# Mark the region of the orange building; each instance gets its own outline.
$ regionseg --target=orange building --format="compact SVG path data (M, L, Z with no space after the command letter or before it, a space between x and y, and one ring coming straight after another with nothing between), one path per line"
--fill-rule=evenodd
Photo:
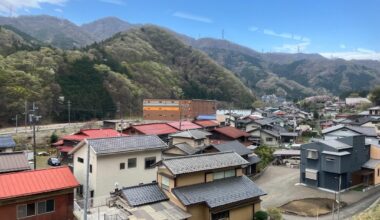
M181 119L187 120L185 119L191 120L200 115L207 115L216 114L216 101L212 100L202 100L198 99L188 100L162 99L144 99L143 104L143 116L144 120L154 120L177 121Z

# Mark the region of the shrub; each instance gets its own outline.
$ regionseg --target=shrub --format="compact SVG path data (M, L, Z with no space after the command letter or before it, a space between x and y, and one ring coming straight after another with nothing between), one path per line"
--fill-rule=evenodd
M255 151L255 152L261 160L259 163L258 167L261 171L263 169L271 163L274 159L273 155L274 149L266 146L259 146Z
M264 211L260 211L256 212L254 216L254 220L267 220L268 218L268 213Z
M53 135L50 136L50 142L51 144L57 142L58 140L58 136L55 132L51 134Z
M275 208L271 208L267 209L267 212L271 220L280 220L284 219L282 217L282 215L279 209Z

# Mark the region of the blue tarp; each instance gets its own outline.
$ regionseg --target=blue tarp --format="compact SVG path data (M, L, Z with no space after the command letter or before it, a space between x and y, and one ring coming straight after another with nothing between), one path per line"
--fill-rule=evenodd
M216 120L216 115L200 115L195 119L200 120Z

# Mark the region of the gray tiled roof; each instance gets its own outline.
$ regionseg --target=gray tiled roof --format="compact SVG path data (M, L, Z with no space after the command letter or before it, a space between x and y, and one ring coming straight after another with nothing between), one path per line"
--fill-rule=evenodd
M240 155L245 155L250 154L253 152L250 150L238 141L234 140L236 141L232 141L226 142L221 144L213 145L218 151L222 152L226 152L231 151L235 152Z
M180 143L173 145L187 154L190 155L192 155L196 153L201 149L199 148L194 148L189 145L190 144L184 143Z
M380 166L380 160L376 159L372 159L368 160L362 167L364 168L375 169L379 164Z
M205 131L199 130L188 130L186 131L185 131L169 135L171 137L191 138L194 139L204 139L211 135L211 133Z
M251 199L267 194L254 184L252 180L245 176L240 177L232 177L211 182L181 187L176 188L172 189L173 192L180 201L186 206L194 204L202 203L206 203L208 207L213 208L249 199Z
M128 136L114 137L102 138L88 139L88 143L95 152L95 153L100 155L103 154L112 154L126 152L153 150L163 149L167 147L167 146L158 136L154 135L139 135L135 136Z
M136 186L128 187L122 189L122 197L127 201L129 205L134 207L163 201L168 200L168 198L165 193L161 190L157 183L151 183L149 184L140 185Z
M1 153L0 156L0 173L17 171L28 170L30 169L29 162L28 164L27 156L23 153L25 152L14 152L10 153Z
M319 142L324 144L333 148L339 149L343 149L352 148L352 146L344 143L336 139L331 139L329 140L320 140Z
M13 139L10 135L3 135L1 136L0 137L0 148L4 148L15 147L16 145L15 141Z
M248 156L247 160L249 163L250 164L256 164L260 162L262 160L256 155L251 155L249 156Z
M262 129L261 131L266 133L275 137L280 137L280 135L278 131L272 130Z
M346 128L353 131L358 133L361 134L368 136L372 136L376 137L377 136L376 131L373 127L366 127L356 126L344 125L340 124L340 125L333 126L322 130L322 134L326 134L340 129Z
M215 153L201 154L189 156L184 156L164 159L162 162L174 175L202 171L228 167L241 166L249 163L235 152L222 152L220 153Z

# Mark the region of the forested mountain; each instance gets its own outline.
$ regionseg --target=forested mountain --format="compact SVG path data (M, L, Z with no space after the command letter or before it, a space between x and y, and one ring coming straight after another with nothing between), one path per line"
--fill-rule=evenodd
M101 41L111 37L117 33L126 31L136 26L131 24L116 17L106 17L89 23L81 25L80 28L84 31L91 35L95 41Z
M142 98L195 98L216 99L222 101L231 102L240 107L249 107L254 100L253 94L233 73L218 65L205 54L184 44L170 33L155 26L143 26L124 33L120 33L103 42L94 44L78 50L65 50L46 47L42 47L35 50L22 50L0 57L0 106L2 110L0 114L1 122L9 122L12 117L23 112L25 99L29 102L36 101L45 120L57 120L66 119L67 115L66 101L70 100L72 104L72 118L78 120L111 117L116 113L116 103L120 102L123 114L141 112ZM61 103L58 98L65 96L65 102Z

